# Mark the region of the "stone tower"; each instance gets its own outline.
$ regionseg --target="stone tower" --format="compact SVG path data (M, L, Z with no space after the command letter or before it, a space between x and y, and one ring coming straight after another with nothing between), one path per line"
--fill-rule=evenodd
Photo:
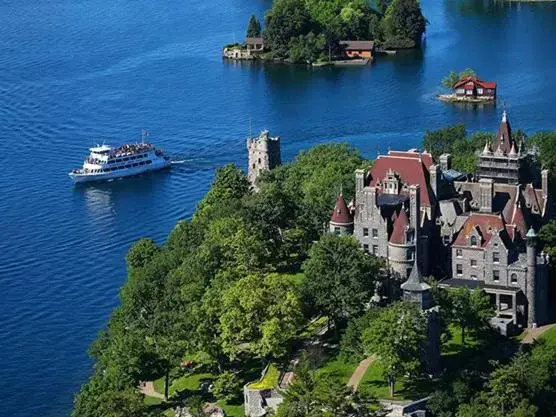
M536 251L537 235L532 227L531 227L526 236L527 246L527 287L528 313L528 328L537 327L537 316L536 303L537 293L536 289L537 279L536 273L537 267L537 258Z
M268 130L265 130L257 137L247 139L248 159L248 178L256 191L258 188L256 182L261 173L272 169L281 164L280 139L279 137L271 137Z
M427 324L427 340L423 355L423 359L428 373L433 374L438 374L440 367L441 342L440 341L440 314L439 307L434 305L434 302L430 293L430 286L423 281L419 262L415 259L414 265L409 276L408 280L401 285L404 300L416 303L426 316Z
M329 223L329 229L330 233L338 234L343 235L350 235L353 233L353 229L354 221L350 207L347 206L343 197L342 192L338 196L331 219Z

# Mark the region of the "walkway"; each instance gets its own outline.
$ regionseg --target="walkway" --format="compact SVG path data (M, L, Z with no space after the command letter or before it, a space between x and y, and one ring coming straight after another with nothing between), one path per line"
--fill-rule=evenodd
M347 385L357 391L357 389L368 368L376 359L375 355L373 355L360 362L358 366L350 378Z
M545 326L537 327L538 328L527 329L526 332L525 336L522 340L521 343L525 344L529 344L540 337L540 336L548 330L556 325L556 324L550 324Z
M151 397L159 398L160 399L165 400L165 399L164 395L158 392L154 389L154 385L152 381L148 381L141 383L139 386L141 392L145 395Z

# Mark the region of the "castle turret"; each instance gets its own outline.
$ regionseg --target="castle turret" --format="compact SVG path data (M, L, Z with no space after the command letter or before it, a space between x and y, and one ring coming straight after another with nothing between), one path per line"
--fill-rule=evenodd
M427 371L432 374L438 374L440 367L440 312L439 307L434 305L434 302L430 293L430 287L423 279L419 264L416 259L408 280L401 285L404 300L416 303L423 312L425 312L427 321L427 342L423 353L423 357Z
M270 137L268 130L264 130L258 137L247 139L248 159L248 178L256 191L258 189L257 180L262 172L270 170L281 164L280 141L280 137Z
M442 171L446 171L450 169L451 169L452 155L448 153L446 153L441 155L440 156L439 158L440 162L440 167Z
M350 210L346 204L341 192L338 196L331 219L329 223L329 229L331 233L339 234L343 235L352 234L354 222L352 214Z
M527 249L527 289L526 293L528 304L528 327L533 328L537 326L536 297L537 299L536 287L537 257L536 253L537 235L533 228L531 227L526 235Z

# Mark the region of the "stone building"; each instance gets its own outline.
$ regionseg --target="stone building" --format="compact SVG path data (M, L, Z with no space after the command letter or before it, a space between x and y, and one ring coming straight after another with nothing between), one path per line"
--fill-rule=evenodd
M248 158L248 178L256 191L257 189L257 180L261 173L272 169L281 164L280 139L279 137L271 137L268 130L263 130L258 137L250 138L247 139Z
M445 154L440 156L438 165L434 163L431 154L413 149L406 152L391 151L379 156L370 170L357 170L353 220L353 232L364 251L385 258L393 276L401 282L408 279L417 264L421 275L435 274L444 286L457 287L480 288L490 295L496 306L499 326L535 327L547 321L548 290L547 257L538 251L536 231L554 215L548 188L548 170L535 173L531 157L513 137L507 115L504 111L497 135L493 143L486 143L484 149L479 153L477 174L473 177L451 169L451 155ZM540 188L536 188L528 176L532 171L540 181Z

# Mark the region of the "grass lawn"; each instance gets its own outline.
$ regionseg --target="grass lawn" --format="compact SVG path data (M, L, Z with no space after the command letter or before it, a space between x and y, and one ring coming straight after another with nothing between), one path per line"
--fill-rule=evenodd
M170 397L177 393L181 392L186 391L194 392L199 390L202 382L206 381L210 381L216 378L216 375L209 373L200 373L198 374L188 374L181 377L177 379L173 380L170 386L169 393Z
M383 399L390 399L389 387L387 382L383 375L383 369L380 361L375 361L367 370L358 388L362 393L370 394L376 398ZM408 380L404 378L397 378L395 386L394 400L405 400L418 399L429 394L434 390L435 385L435 381L425 378Z
M163 403L164 402L162 399L155 397L145 396L144 399L144 403L147 405L159 405Z
M218 405L223 408L225 412L227 417L243 417L245 416L244 411L244 405L242 404L236 404L232 405L222 401L218 401Z
M554 326L541 335L541 339L552 345L556 345L556 326Z
M347 363L337 357L333 357L325 362L321 368L319 368L318 372L323 374L327 374L332 377L340 379L343 383L347 383L358 365L353 363Z
M262 379L249 385L250 388L257 389L268 389L276 387L278 385L278 381L280 374L280 372L275 365L276 364L271 363Z
M165 377L161 377L153 381L153 386L155 391L159 393L164 394L165 388Z

